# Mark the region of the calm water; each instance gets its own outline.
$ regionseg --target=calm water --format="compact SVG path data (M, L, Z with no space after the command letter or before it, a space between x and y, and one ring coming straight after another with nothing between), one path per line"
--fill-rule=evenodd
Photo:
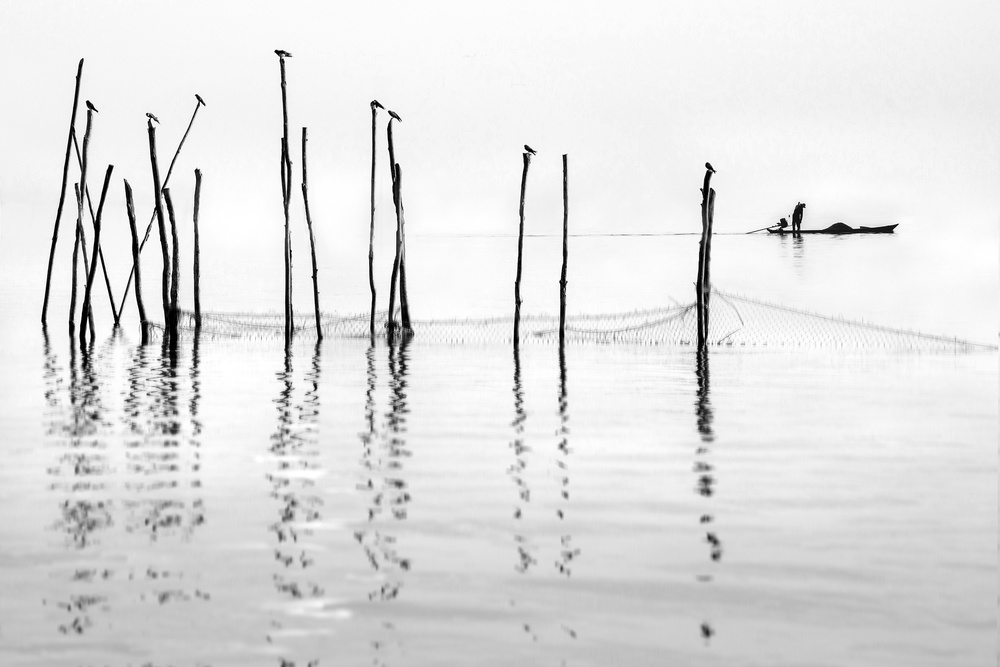
M278 342L186 341L174 360L156 344L142 348L124 336L102 339L88 355L73 351L63 332L47 341L36 333L2 352L3 467L0 476L0 663L14 665L560 664L575 665L971 665L995 663L997 596L997 355L715 351L701 365L691 350L670 347L570 346L562 359L553 345L453 347L416 341L399 349L357 341L298 342L287 353Z
M451 346L421 337L402 349L353 340L297 341L287 353L277 340L186 340L174 359L158 345L138 347L133 306L127 308L123 334L111 338L106 304L97 302L98 344L86 354L72 349L65 331L68 271L58 264L48 340L36 325L48 245L44 227L6 226L0 253L0 604L0 665L665 665L995 665L997 659L998 353L953 354L812 348L789 349L713 349L706 362L687 347L573 344L560 356L554 343L525 344L516 358L508 344ZM755 236L719 236L714 243L713 279L721 288L805 309L988 342L996 335L995 251L989 275L967 271L947 237L932 252L914 236L789 240ZM571 240L570 312L611 312L691 300L698 237L592 238ZM411 298L419 318L479 316L508 312L513 268L510 238L462 239L416 236L408 248ZM281 310L278 252L251 262L217 250L205 270L203 300L211 310ZM324 308L355 313L367 305L366 268L352 245L348 260L335 244L319 248ZM525 310L555 313L559 240L533 237L525 243ZM129 268L109 244L110 271L118 291ZM158 290L148 282L147 305Z

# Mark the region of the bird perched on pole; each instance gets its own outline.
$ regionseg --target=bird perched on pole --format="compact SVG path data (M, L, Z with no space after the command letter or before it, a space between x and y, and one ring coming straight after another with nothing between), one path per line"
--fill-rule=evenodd
M95 113L99 113L95 106L88 100L86 100L86 107L91 111Z
M199 94L195 94L196 99L201 106L207 106L205 102L202 97Z
M386 108L380 103L376 100L372 100L370 104L371 108L373 109L377 108L382 109Z
M713 173L717 173L716 171L709 162L705 162L705 168L709 171Z
M536 155L536 151L526 144L524 146L524 150L528 153L532 155Z
M273 52L281 58L292 57L292 56L293 55L286 51L279 49L277 49Z
M146 115L149 120L153 122L159 123L160 122L158 118L154 115L151 113L147 112Z
M400 122L401 122L401 118L398 114L391 110L389 110L388 113L392 118Z

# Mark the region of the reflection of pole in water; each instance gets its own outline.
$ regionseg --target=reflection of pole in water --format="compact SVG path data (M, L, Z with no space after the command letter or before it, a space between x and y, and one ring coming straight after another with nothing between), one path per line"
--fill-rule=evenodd
M697 493L708 501L715 493L715 478L713 474L714 467L707 460L710 453L709 444L714 441L713 421L714 417L710 399L709 359L707 347L700 347L696 354L697 397L696 406L697 427L702 443L697 449L694 464L694 471L697 476ZM714 516L711 512L707 511L701 514L699 521L705 532L705 540L709 547L710 558L714 562L720 561L723 553L721 542L713 528ZM707 642L715 632L709 621L703 621L700 630L702 638ZM711 581L711 575L701 575L699 581Z
M56 465L48 467L49 474L54 478L48 489L59 495L59 519L51 526L52 530L64 535L66 546L78 552L78 558L87 559L97 557L89 551L98 541L98 535L113 526L112 503L99 495L106 488L101 478L109 472L104 437L107 425L103 418L104 408L99 399L100 386L91 363L81 358L79 365L74 339L70 339L70 376L68 385L69 411L64 410L62 370L43 329L44 344L45 394L49 413L47 435L55 440L61 454ZM62 599L45 598L42 602L71 615L56 627L64 635L83 635L92 625L91 610L107 604L107 597L88 587L84 595L79 588L86 582L99 582L111 574L107 569L102 577L97 569L79 566L65 586L69 593Z
M560 427L558 433L560 440L558 446L559 453L556 462L561 472L560 481L560 497L563 504L568 506L569 500L569 486L570 482L568 464L571 451L569 444L569 417L567 383L567 372L564 343L559 344L559 391L558 398ZM571 535L565 532L560 539L561 543L560 558L556 563L556 567L559 572L568 576L572 575L571 563L580 553L579 548L574 548ZM556 514L560 520L565 520L565 510L561 507L557 507Z
M294 371L292 344L286 340L281 371L276 374L281 387L276 400L278 425L271 437L269 450L274 460L273 469L265 476L271 487L271 497L277 501L277 518L267 528L278 540L273 549L274 572L271 579L276 591L294 600L309 599L317 601L325 596L325 588L309 575L318 554L305 543L313 534L314 527L322 518L320 511L322 499L315 489L318 470L318 425L320 413L320 394L321 347L318 341L312 355L311 362L304 376L306 391L302 393ZM272 621L272 627L281 627L282 622ZM282 659L282 664L297 664L293 661ZM319 664L318 658L308 664ZM267 642L274 641L267 635Z
M353 534L381 583L367 594L369 601L392 602L400 596L403 585L402 574L411 569L411 561L399 551L397 539L390 531L391 522L406 520L411 499L402 462L411 455L405 439L407 415L409 411L407 394L410 338L404 337L389 338L388 355L389 385L389 406L381 429L377 427L376 412L377 373L374 345L369 345L366 352L367 374L365 417L368 430L360 434L362 449L361 463L366 477L357 487L370 495L366 526ZM385 650L389 642L374 638L370 644L377 655ZM395 624L384 620L381 625L387 631L395 630ZM375 663L382 664L377 657Z
M522 520L526 504L530 502L530 489L525 478L527 463L526 454L531 450L525 443L524 433L526 417L519 348L516 343L513 348L514 369L513 376L513 389L515 419L511 424L514 431L514 439L510 445L514 453L514 462L508 469L508 474L514 482L517 488L520 505L515 506L513 517L517 522ZM536 562L526 536L522 532L516 531L514 537L518 553L518 562L514 569L522 574L527 572Z

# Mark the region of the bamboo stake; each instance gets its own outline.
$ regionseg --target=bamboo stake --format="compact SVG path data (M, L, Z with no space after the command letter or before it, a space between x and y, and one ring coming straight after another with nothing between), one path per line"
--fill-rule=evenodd
M93 114L97 111L88 99L86 103L87 109L87 121L85 131L81 162L81 179L79 183L81 194L77 201L78 211L77 224L83 256L85 276L90 274L89 264L85 234L83 223L83 197L87 190L86 180L89 150L89 145L93 122ZM92 314L86 318L92 337L94 333L94 323ZM84 321L81 317L81 327Z
M302 127L302 182L301 186L309 238L312 266L312 275L314 290L314 307L317 335L317 341L322 340L322 331L318 291L318 275L314 236L307 191L307 127Z
M372 156L371 179L371 214L369 256L369 279L371 295L370 336L374 340L375 330L376 289L374 275L374 241L375 219L375 186L376 164L376 129L377 109L384 108L376 99L370 103L372 114Z
M387 138L389 158L390 174L392 182L395 180L395 168L396 164L394 154L394 147L392 129L392 121L395 120L401 122L401 118L395 112L390 110L389 112L390 118L387 127Z
M289 155L286 70L285 58L292 55L282 50L276 50L279 60L283 126L282 145L282 186L285 229L284 257L285 267L285 333L286 345L290 340L293 332L292 311L291 240L290 236L289 213L289 205L291 185L291 163Z
M169 188L163 188L163 195L167 208L171 232L171 243L172 247L171 264L170 301L170 313L169 326L172 338L176 339L178 324L179 268L179 238L175 215Z
M72 262L71 295L69 314L69 335L72 340L75 330L75 318L77 287L78 257L80 249L80 242L82 226L78 218L78 223L75 228L75 238ZM74 186L77 201L78 211L82 211L82 200L78 182ZM81 321L81 327L86 326Z
M394 167L392 170L394 176L393 185L393 197L397 218L397 225L395 239L395 251L390 282L390 294L389 307L386 324L388 336L391 340L394 335L396 326L395 315L396 286L399 273L401 254L401 233L399 221L400 217L400 213L398 193L398 181L396 178L396 170Z
M192 127L199 108L206 105L200 95L196 94L196 106L188 125L176 149L163 182L162 187L166 187L169 183L172 170L187 137ZM122 298L119 303L117 318L119 321L121 316L134 273L137 269L135 263L133 263ZM139 247L139 252L141 253L150 235L153 223L156 218L155 206L147 225L143 239Z
M155 213L158 225L159 237L161 249L162 266L161 283L161 298L164 317L165 337L170 334L170 306L169 291L170 269L170 256L166 232L166 226L161 199L162 191L156 154L155 135L155 129L151 120L147 122L149 147L153 181L153 193L155 200Z
M395 321L395 305L397 281L401 250L401 241L397 212L396 248L391 276L389 308L386 325L388 334L392 336L397 325ZM392 127L393 120L401 121L400 116L390 109L388 113L390 117L387 126L387 139L390 173L392 185L392 193L394 208L398 208L398 189L396 185L396 170L397 164L394 157L394 145Z
M94 232L93 251L85 289L81 321L91 316L91 298L93 281L96 275L97 264L99 260L101 225L102 214L107 192L114 166L108 165L96 216L94 222ZM85 328L81 326L80 337L81 349L86 346Z
M291 169L291 165L288 155L288 147L287 140L283 138L282 144L283 192L283 205L285 226L284 247L285 291L285 334L286 344L289 343L294 332L292 294L292 253L290 231L290 213L289 209L291 180L289 173Z
M115 302L112 291L102 248L98 247L98 255L101 262L102 271L114 320L114 327L118 326L118 309ZM95 224L95 214L91 197L89 191L89 184L83 192L92 224ZM82 167L82 158L79 146L75 135L73 141L78 163ZM84 246L86 245L84 234Z
M61 217L66 195L69 163L72 143L75 135L75 120L77 111L84 59L80 58L76 78L75 89L65 157L62 178L60 195L53 229L53 233L48 262L46 281L41 318L41 322L44 328L47 323L47 308L49 299L51 279Z
M148 322L142 298L141 285L141 275L139 259L140 248L137 233L134 207L133 202L132 189L126 179L124 183L128 217L132 241L132 252L135 282L135 294L141 329L141 345L148 344Z
M520 196L519 217L518 249L516 275L515 280L515 304L513 341L516 349L519 345L519 329L521 300L520 293L520 287L522 271L523 240L524 232L524 207L526 187L526 182L531 156L527 151L523 153L523 169Z
M402 198L402 175L401 166L397 163L394 171L396 179L394 188L398 233L399 273L399 283L402 325L404 336L412 333L410 322L406 281L405 224L404 212Z
M202 179L202 174L201 170L196 168L194 173L196 181L194 199L193 228L194 226L194 255L193 259L194 305L195 329L196 335L200 332L202 323L201 318L200 295L200 245L199 222L200 194Z
M702 349L707 343L708 329L707 276L708 252L710 248L711 222L711 204L712 192L710 184L714 169L706 168L702 191L703 199L701 207L702 211L702 234L699 249L699 260L696 287L696 293L698 332L698 346Z
M563 199L564 205L563 228L562 262L560 282L560 327L559 331L560 349L564 345L565 339L566 297L568 252L568 155L564 153L562 157L563 165Z

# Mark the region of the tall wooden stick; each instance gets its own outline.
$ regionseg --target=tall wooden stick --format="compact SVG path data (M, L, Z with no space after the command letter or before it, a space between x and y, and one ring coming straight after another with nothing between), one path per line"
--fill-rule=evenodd
M387 125L387 141L389 157L389 162L391 181L395 181L395 168L396 164L394 154L394 147L392 127L393 120L397 120L401 123L401 118L394 111L389 111L390 119Z
M395 300L401 250L401 241L397 211L396 250L391 275L389 308L386 325L388 334L393 335L397 325L395 321ZM396 112L389 111L390 119L387 125L387 142L389 157L389 163L392 186L393 207L398 209L398 189L396 185L396 170L397 164L394 157L394 146L392 124L394 120L402 121Z
M514 324L513 342L515 347L519 346L519 331L521 298L520 295L520 287L522 271L523 242L524 230L524 207L526 187L526 181L531 157L528 152L523 152L523 168L520 195L519 218L518 249L515 283L515 301Z
M155 213L158 225L162 262L161 287L161 298L164 317L165 335L169 335L170 329L170 306L169 291L170 269L170 255L166 232L166 225L161 198L162 192L156 153L155 136L155 129L151 120L147 122L149 147L153 181L153 194L155 201Z
M710 187L713 170L707 167L702 190L703 198L701 207L702 211L702 234L699 249L699 259L696 286L697 319L698 333L698 347L702 348L707 345L708 335L708 268L711 236L712 218L712 202L714 194Z
M171 262L170 303L170 314L169 325L172 339L176 340L178 326L179 276L179 235L173 206L169 188L163 188L163 196L167 209L171 232L171 243L172 247Z
M402 198L402 173L401 166L397 163L394 170L395 176L394 195L397 220L398 236L399 282L402 326L404 335L412 333L410 321L406 280L405 224L404 212Z
M161 187L166 187L169 183L172 170L187 137L193 125L196 116L200 107L205 106L205 102L197 93L195 96L197 101L196 106L188 125L176 149ZM126 286L119 304L117 319L120 320L126 299L128 291L131 285L133 274L136 270L136 265L133 263ZM139 248L140 254L149 237L154 220L156 220L155 206L147 225L144 236Z
M80 245L82 226L78 217L78 223L75 227L75 239L72 260L71 295L68 325L70 338L72 339L75 329L75 318L77 287L78 257L80 250ZM77 182L74 186L79 214L82 215L82 197L80 191L79 185ZM81 328L86 325L81 321Z
M285 296L285 335L286 345L290 342L294 331L292 293L292 252L290 232L290 195L291 179L289 173L291 169L291 164L288 155L288 147L287 140L283 138L282 143L283 195L284 199L283 206L285 226L284 244Z
M132 243L132 252L135 282L135 296L140 319L141 335L141 343L144 345L148 343L148 322L142 298L141 285L141 275L139 259L139 242L137 232L132 190L126 179L124 184L127 208L127 212L130 228Z
M93 251L85 289L81 321L91 316L91 301L92 287L99 259L100 245L101 223L102 214L107 192L114 166L108 165L96 216L94 222L94 232ZM80 343L82 349L86 346L86 329L81 325L80 336Z
M370 103L372 114L372 154L371 177L371 212L370 235L369 254L368 258L369 264L369 279L371 296L370 337L374 340L375 332L376 291L374 275L374 241L375 219L375 187L376 165L376 131L377 109L384 108L376 99Z
M89 145L93 122L93 115L96 111L91 103L87 100L87 117L81 162L81 179L79 184L81 195L77 202L78 207L77 224L84 264L85 276L90 273L85 233L83 225L83 211L84 197L87 190L87 172ZM86 319L93 336L94 330L93 317L91 313ZM81 323L85 320L81 319Z
M402 248L400 224L399 225L400 214L398 194L398 181L396 178L396 170L394 167L392 170L394 176L393 185L393 197L397 218L397 225L395 239L395 251L390 282L390 294L389 307L386 324L388 336L392 338L395 332L396 325L395 316L395 311L396 289L399 272Z
M46 281L41 318L43 328L47 323L47 308L49 299L51 279L61 217L66 195L69 163L72 143L75 135L75 121L78 104L84 59L80 58L76 78L75 89L65 157L64 162L60 194L54 226L48 262Z
M312 266L312 275L314 290L314 307L317 335L317 340L323 340L318 293L318 275L314 236L307 191L307 127L302 127L302 182L301 186L309 238Z
M194 306L195 328L196 335L200 332L202 323L201 318L200 295L200 241L199 222L200 194L202 179L202 170L195 168L195 184L193 221L194 233L193 277L194 287Z
M119 319L118 312L111 287L102 248L98 247L98 255L100 262L114 321L114 326L117 327ZM89 184L83 192L92 225L95 223L95 214L92 199L89 192ZM78 163L82 170L83 164L83 160L76 136L74 134L73 141ZM86 239L84 234L83 241L83 246L86 247Z
M564 205L563 228L562 262L560 282L560 321L559 338L561 348L564 344L565 340L566 298L568 251L568 155L564 153L562 157L563 165L563 199Z
M289 153L286 73L285 58L291 56L287 52L276 50L279 60L283 126L282 145L282 185L285 228L284 254L285 274L285 334L286 344L290 341L294 326L292 319L293 309L292 303L291 246L289 216L289 206L291 186L291 163Z

